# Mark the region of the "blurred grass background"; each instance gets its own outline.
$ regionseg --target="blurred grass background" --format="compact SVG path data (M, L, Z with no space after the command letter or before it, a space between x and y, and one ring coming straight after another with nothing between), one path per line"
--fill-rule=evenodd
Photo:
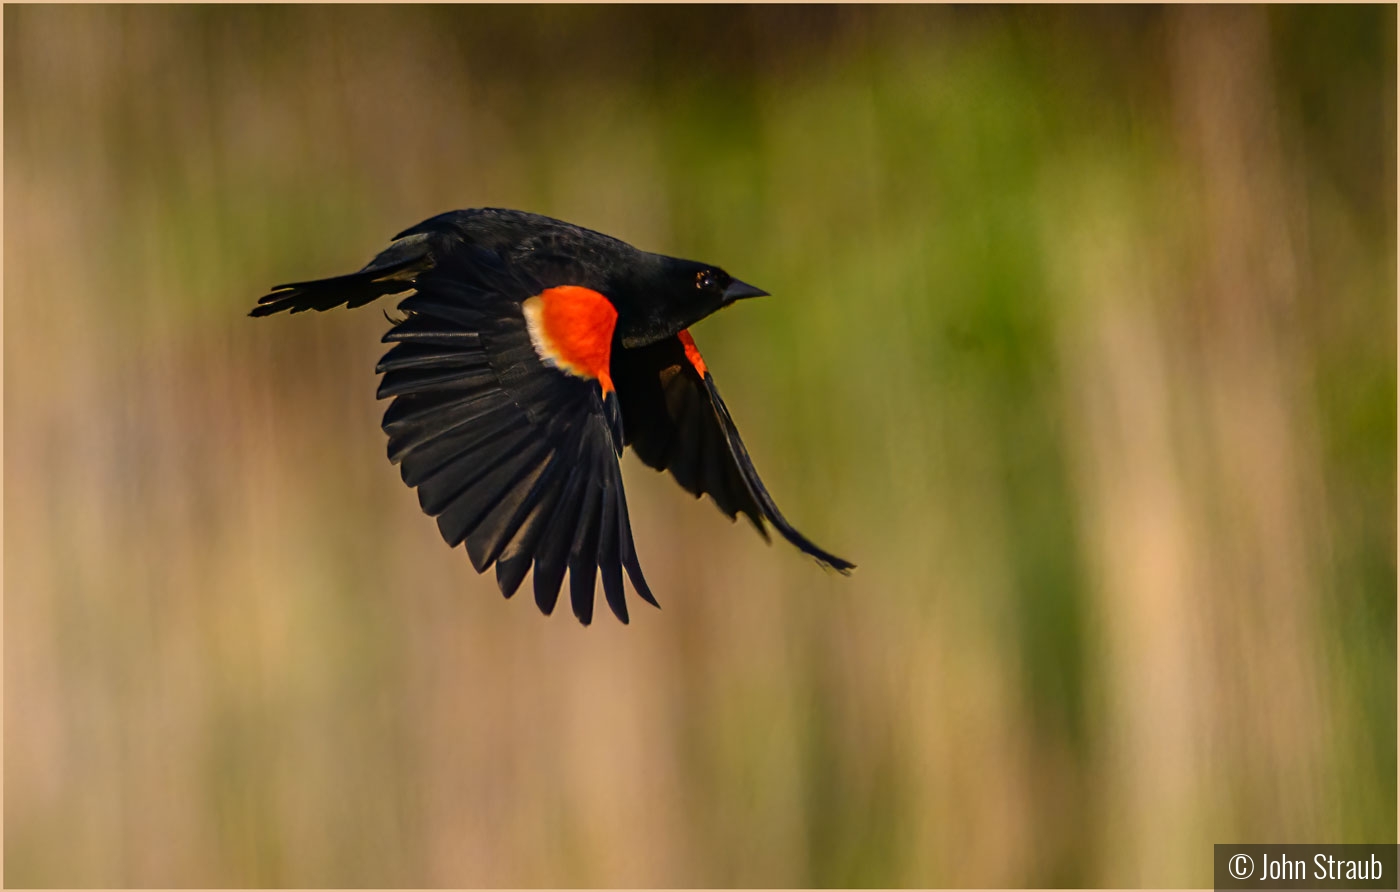
M7 886L1208 885L1215 841L1394 841L1396 837L1396 13L1394 7L1033 8L8 6L4 11L5 305L5 882ZM587 628L500 597L439 534L385 459L373 369L386 323L378 310L253 321L244 314L270 284L356 269L400 229L445 209L484 205L526 208L601 229L649 249L713 261L775 293L702 323L695 334L775 496L802 531L861 566L841 579L725 520L631 458L624 462L638 546L665 609Z

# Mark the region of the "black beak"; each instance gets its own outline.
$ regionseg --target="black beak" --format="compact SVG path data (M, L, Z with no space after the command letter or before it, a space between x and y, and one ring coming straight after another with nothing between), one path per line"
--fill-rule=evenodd
M732 302L742 299L764 296L769 296L768 292L735 279L733 279L722 295L726 302Z

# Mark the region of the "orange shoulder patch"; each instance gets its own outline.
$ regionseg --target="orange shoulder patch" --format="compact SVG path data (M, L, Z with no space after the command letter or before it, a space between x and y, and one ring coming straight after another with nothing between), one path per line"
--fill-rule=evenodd
M678 335L683 345L686 357L699 374L703 377L707 372L707 367L692 337L687 330L682 330Z
M543 360L569 374L599 381L605 393L614 389L610 374L610 350L617 317L617 310L603 294L590 289L578 286L561 286L547 289L523 302L522 308L533 345Z

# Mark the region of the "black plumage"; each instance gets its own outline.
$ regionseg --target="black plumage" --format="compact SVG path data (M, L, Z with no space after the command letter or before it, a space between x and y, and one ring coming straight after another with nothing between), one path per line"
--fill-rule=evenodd
M609 607L622 622L629 621L622 580L625 573L638 595L655 606L636 553L618 459L626 444L649 466L668 471L694 496L708 494L730 519L743 513L767 539L766 522L801 550L843 573L853 565L815 546L786 521L759 478L722 400L685 331L689 325L738 299L763 294L710 265L642 252L616 239L550 218L497 208L440 214L404 232L365 268L349 275L282 286L262 298L251 315L360 306L384 295L411 292L397 304L403 317L383 338L392 345L380 361L379 398L392 399L383 419L390 457L450 546L462 544L478 573L495 566L498 587L509 599L533 568L535 602L546 615L554 610L567 569L571 609L582 623L591 622L598 579Z

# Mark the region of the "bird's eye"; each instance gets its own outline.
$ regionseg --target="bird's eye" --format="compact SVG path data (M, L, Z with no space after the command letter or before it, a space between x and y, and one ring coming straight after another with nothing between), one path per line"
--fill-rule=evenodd
M716 284L716 280L715 275L711 272L707 271L697 274L696 283L697 289L704 290L712 289Z

